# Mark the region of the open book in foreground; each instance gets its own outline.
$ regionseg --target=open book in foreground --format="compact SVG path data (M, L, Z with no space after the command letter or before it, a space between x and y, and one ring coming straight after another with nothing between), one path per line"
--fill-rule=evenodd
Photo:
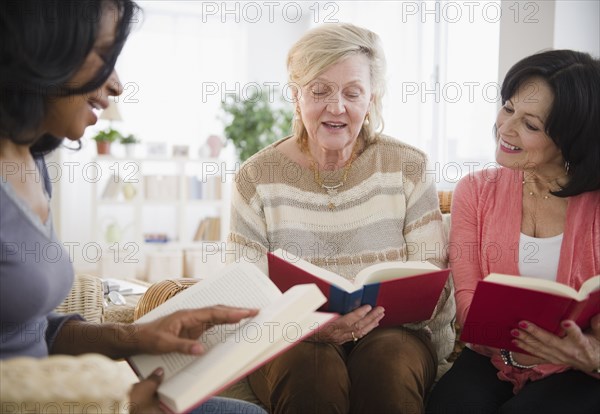
M193 356L176 353L160 355L137 355L127 360L140 378L147 378L157 367L164 367L164 379L158 390L159 398L164 407L173 412L185 412L202 403L210 397L251 372L322 327L337 316L331 314L315 312L326 300L317 287L310 284L299 286L282 294L272 282L255 265L248 263L240 263L226 267L217 274L194 285L142 317L137 322L147 322L183 309L201 308L218 304L222 305L261 309L258 315L236 324L218 325L205 332L199 339L206 352L200 356Z
M553 281L534 278L499 274L490 274L477 285L461 334L462 341L520 352L525 352L511 342L513 338L509 331L518 327L518 323L524 320L529 321L544 329L557 335L562 335L561 322L568 319L574 321L583 329L588 329L592 316L600 313L600 274L587 280L577 292L570 287Z
M294 286L305 283L315 283L327 298L327 303L319 310L345 314L363 305L380 306L385 307L385 315L378 325L383 327L396 326L406 323L426 320L431 317L449 274L449 269L441 269L427 262L387 262L375 264L361 270L352 282L334 273L321 268L286 251L279 249L269 254L269 276L281 291L286 291Z

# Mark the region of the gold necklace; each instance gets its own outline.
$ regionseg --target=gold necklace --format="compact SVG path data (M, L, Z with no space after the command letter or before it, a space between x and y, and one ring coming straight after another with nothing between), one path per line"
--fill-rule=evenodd
M551 197L549 196L553 194L550 193L550 190L547 190L547 192L544 196L543 194L543 199L547 200L548 199ZM537 197L537 194L530 190L528 190L528 193L530 196ZM527 183L524 179L522 182L525 187L527 184Z
M342 178L340 182L334 185L326 185L320 174L318 163L314 159L309 150L308 152L310 160L310 169L313 170L315 183L327 191L328 196L332 198L337 195L338 189L342 187L346 181L351 167L353 163L357 156L358 148L358 138L354 145L351 156L344 166ZM330 200L327 207L331 210L335 209L335 204Z

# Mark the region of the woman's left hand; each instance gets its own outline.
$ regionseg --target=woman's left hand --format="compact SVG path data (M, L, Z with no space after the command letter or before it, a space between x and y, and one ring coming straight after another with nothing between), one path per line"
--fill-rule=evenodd
M352 341L356 342L378 326L379 322L384 316L384 309L379 306L373 308L369 305L364 305L344 315L329 323L314 335L306 340L310 341L330 343L340 345Z
M590 329L583 333L573 320L566 320L561 323L566 335L562 338L546 331L527 321L519 322L519 329L513 330L514 342L517 346L549 363L567 365L585 372L592 372L600 367L600 313L592 318Z

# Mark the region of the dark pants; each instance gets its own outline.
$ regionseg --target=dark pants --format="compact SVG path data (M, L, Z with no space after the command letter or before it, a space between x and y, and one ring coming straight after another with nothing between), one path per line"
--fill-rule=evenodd
M600 413L600 381L579 371L572 370L552 375L542 380L527 383L518 394L512 394L513 383L498 379L497 370L491 363L489 358L465 348L450 370L443 376L430 393L426 410L428 414L477 414L498 413L522 414L526 413L555 414L596 414Z
M356 343L348 343L343 346L322 343L302 342L249 376L249 382L256 395L271 413L301 414L320 413L422 413L424 408L423 400L436 375L437 358L429 338L421 333L399 328L374 330Z

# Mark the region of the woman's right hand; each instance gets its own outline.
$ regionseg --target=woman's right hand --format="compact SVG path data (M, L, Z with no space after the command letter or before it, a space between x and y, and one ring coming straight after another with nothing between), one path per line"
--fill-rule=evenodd
M351 312L344 315L332 322L328 324L308 340L331 343L338 345L351 341L357 340L368 334L372 330L378 326L380 321L384 316L384 307L378 307L372 308L370 305L364 305Z
M158 368L146 379L136 384L134 384L130 392L129 414L164 414L159 405L157 390L163 379L164 373L163 368Z

